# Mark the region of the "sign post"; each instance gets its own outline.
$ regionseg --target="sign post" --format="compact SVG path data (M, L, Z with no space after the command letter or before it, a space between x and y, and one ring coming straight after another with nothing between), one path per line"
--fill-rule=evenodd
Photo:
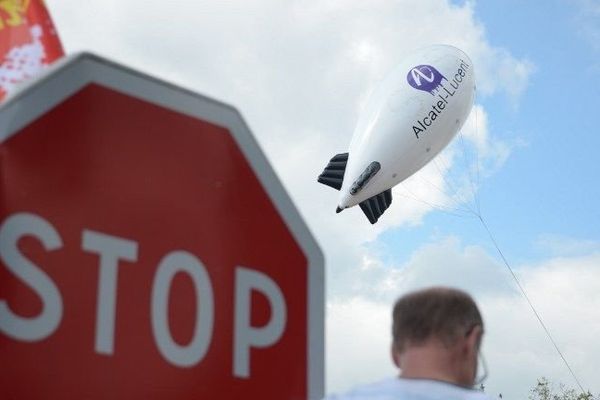
M324 270L322 254L238 112L231 107L88 54L68 58L9 99L0 109L0 326L0 398L39 399L85 398L90 399L317 399L323 395Z

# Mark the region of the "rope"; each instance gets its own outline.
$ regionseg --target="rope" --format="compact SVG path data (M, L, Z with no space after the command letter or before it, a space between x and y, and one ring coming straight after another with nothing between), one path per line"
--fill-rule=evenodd
M546 334L572 376L583 394L586 392L563 354L560 350L549 330L544 323L541 317L535 308L522 285L520 283L517 277L507 260L497 243L495 238L482 216L478 214L478 217L489 236L493 244L503 261L521 292L521 293L526 300Z
M467 210L453 209L452 208L437 204L421 199L411 191L402 183L402 187L408 194L409 192L410 196L405 195L396 192L395 195L399 195L406 198L419 202L437 210L445 213L452 216L464 218L468 217L472 217L473 212L467 212ZM465 214L460 214L461 211Z
M480 182L480 161L479 152L475 144L476 165L477 169L476 168L477 176L477 186L479 186ZM475 108L475 131L477 137L478 135L478 110L479 109ZM475 191L475 196L478 213L481 214L480 198L479 197ZM477 92L475 95L475 100L477 96Z
M458 200L451 196L447 196L450 200L455 201L456 205L455 212L451 212L448 207L438 205L421 200L408 189L404 187L405 191L409 192L414 200L420 201L432 207L451 215L460 216L457 212L463 212L478 218L488 235L493 245L500 256L505 266L508 270L523 297L524 297L542 328L582 393L590 393L583 389L583 386L558 346L551 333L543 321L516 275L513 269L504 255L497 242L495 237L491 231L482 215L480 200L478 193L480 176L480 158L476 143L473 144L475 155L476 172L477 182L473 183L473 172L470 167L470 160L467 159L467 152L462 133L463 132L459 132L459 139L463 152L463 160L467 169L467 177L469 180L472 197L474 201L473 208L469 203L469 201L462 197L442 171L437 163L438 157L433 159L433 162L444 181L446 185L460 197ZM478 137L478 112L475 108L475 136ZM435 187L443 193L441 189L432 183L425 181L429 184ZM466 209L462 208L460 204L464 204Z
M480 205L480 200L478 194L474 190L474 196L476 203L477 212L474 213L480 221L505 265L521 293L527 302L544 331L565 365L582 393L587 393L583 388L583 387L564 355L559 348L552 335L540 316L526 292L499 246L494 235L493 235L482 215ZM476 144L474 144L476 154L477 176L478 182L474 186L472 181L471 183L473 188L479 185L480 173L479 162L480 162ZM478 120L477 109L475 109L475 134L478 138Z

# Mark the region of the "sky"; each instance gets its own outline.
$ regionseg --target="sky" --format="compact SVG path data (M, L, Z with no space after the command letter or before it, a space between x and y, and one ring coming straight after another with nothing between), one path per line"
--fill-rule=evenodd
M524 399L541 375L572 387L576 385L515 285L479 219L465 209L479 210L498 244L585 389L600 393L596 367L600 354L600 223L600 187L597 183L599 137L595 134L600 92L600 0L499 1L399 0L289 0L166 1L144 0L46 0L67 52L91 51L234 105L242 114L325 253L327 282L326 349L327 392L345 391L354 385L397 374L389 358L391 304L397 297L413 289L434 285L450 285L469 291L480 305L486 325L483 351L490 371L485 390L494 397L501 393L504 399ZM316 178L332 155L346 151L360 111L376 84L413 49L433 43L448 43L463 49L474 61L478 90L474 109L458 138L433 162L393 191L394 203L376 226L371 226L357 207L336 215L337 192L316 183Z

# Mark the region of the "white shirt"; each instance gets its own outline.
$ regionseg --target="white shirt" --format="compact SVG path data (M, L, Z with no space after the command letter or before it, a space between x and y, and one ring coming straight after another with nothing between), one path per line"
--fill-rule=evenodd
M490 400L490 397L479 391L465 388L445 382L425 379L408 379L395 377L374 383L358 387L342 395L331 395L323 400Z

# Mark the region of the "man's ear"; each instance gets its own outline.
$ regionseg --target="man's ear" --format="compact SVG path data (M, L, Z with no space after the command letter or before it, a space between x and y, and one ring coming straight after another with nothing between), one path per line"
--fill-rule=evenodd
M390 354L393 362L396 366L396 367L400 369L401 368L400 363L400 355L396 348L396 346L392 343L390 347Z
M479 351L479 346L480 346L483 333L483 329L480 325L476 325L476 326L472 328L465 338L467 346L468 351L476 353Z

